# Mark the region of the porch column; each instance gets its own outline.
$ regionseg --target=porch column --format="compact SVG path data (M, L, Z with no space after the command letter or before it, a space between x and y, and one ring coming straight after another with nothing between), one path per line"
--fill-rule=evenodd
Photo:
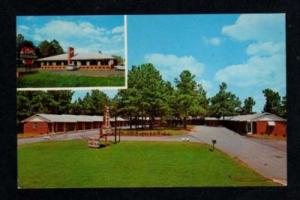
M55 123L51 123L52 129L52 131L50 132L54 133L55 132L54 127L55 129L54 124Z
M101 66L101 61L97 61L97 66Z
M64 132L66 132L66 123L64 121Z
M86 61L86 65L89 66L90 66L90 61Z

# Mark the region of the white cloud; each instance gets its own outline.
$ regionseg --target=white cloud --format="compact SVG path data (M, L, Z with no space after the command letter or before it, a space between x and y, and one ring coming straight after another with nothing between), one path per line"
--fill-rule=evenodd
M116 52L116 54L124 56L124 34L119 30L121 26L116 27L111 30L101 27L96 26L91 23L87 21L76 21L56 20L52 20L47 23L43 26L33 30L32 38L37 41L47 40L51 40L55 39L60 42L60 43L65 51L69 46L75 46L75 52L96 52L101 50L104 53L112 52Z
M116 26L118 27L114 27L112 30L112 33L123 33L124 31L124 26Z
M169 54L164 54L152 53L154 54L149 54L145 56L145 61L153 64L158 68L161 73L163 77L169 81L173 82L175 78L177 78L182 71L184 70L188 70L193 74L195 74L197 78L198 77L203 73L204 68L204 64L198 61L192 56L185 56L179 57L175 55Z
M219 82L226 82L230 85L247 91L247 95L251 95L250 94L262 97L261 91L265 88L271 88L284 94L286 89L286 66L285 59L286 61L285 50L285 21L284 14L243 14L238 18L234 24L223 27L222 32L223 34L228 36L241 42L246 41L250 41L250 43L245 50L249 57L243 62L226 66L216 72L214 79ZM260 108L264 101L259 101L260 102L255 106Z
M198 81L197 82L202 85L204 89L207 93L208 98L209 97L213 95L214 94L213 87L212 83L208 80L204 80L202 79Z
M206 80L201 80L197 82L200 83L206 91L210 90L212 87L212 85L210 81Z
M217 37L210 38L204 37L202 37L202 40L207 44L209 44L215 46L219 46L221 43L221 39Z
M234 24L225 26L222 29L222 33L235 39L242 41L250 40L257 41L276 41L283 40L285 36L284 29L285 21L284 14L241 14Z
M257 85L267 87L276 88L280 88L285 87L285 56L282 54L275 54L271 56L254 56L249 58L245 63L227 66L220 70L215 74L215 79L220 82L226 82L236 86L243 87L253 86Z
M63 39L71 37L77 38L81 38L85 39L87 37L95 36L99 37L103 35L105 31L105 29L104 28L96 27L92 24L88 22L77 22L79 23L69 21L59 20L53 20L47 23L43 27L35 29L34 34L35 35L42 37L40 38L51 39L56 39L60 38Z
M280 42L279 43L269 42L257 42L259 43L254 43L249 45L247 48L246 53L249 55L271 55L279 53L284 53L285 51L285 47L284 43Z
M22 33L20 34L26 35L30 29L28 26L24 25L18 25L17 28L17 33Z

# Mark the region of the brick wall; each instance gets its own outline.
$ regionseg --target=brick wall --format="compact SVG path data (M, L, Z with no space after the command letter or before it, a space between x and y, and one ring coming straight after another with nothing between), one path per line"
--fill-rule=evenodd
M275 126L268 126L268 122L266 121L259 121L257 122L256 123L256 134L267 134L277 136L286 136L286 122L278 121L275 122Z
M25 124L24 122L23 131L25 133L29 133L40 134L44 134L49 132L48 125L48 123L46 122L26 122Z

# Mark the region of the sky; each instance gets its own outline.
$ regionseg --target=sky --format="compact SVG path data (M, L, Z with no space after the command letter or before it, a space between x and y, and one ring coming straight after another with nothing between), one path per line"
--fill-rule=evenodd
M136 65L147 62L153 63L160 71L164 79L174 83L174 79L179 76L182 71L187 69L196 75L197 82L202 84L207 91L208 96L210 97L217 93L221 82L226 82L228 86L228 90L237 95L242 101L249 96L253 97L256 103L253 109L257 112L262 112L265 101L262 90L266 88L270 88L280 93L280 95L286 95L286 75L285 52L285 14L236 14L234 15L224 14L215 15L170 15L128 16L128 58L129 66Z
M281 96L286 96L286 91L285 14L199 14L197 15L127 15L128 54L128 68L130 69L132 65L138 65L149 62L155 65L162 75L164 79L174 83L174 79L184 70L189 70L196 75L196 81L202 84L206 90L209 98L217 93L221 82L226 82L228 86L228 90L237 95L241 101L250 96L256 101L253 111L262 112L265 101L262 90L268 88L278 91ZM103 27L107 30L112 30L116 27L121 25L117 23L107 23L96 20L93 22L95 27ZM32 30L38 35L44 34L50 36L46 31L38 31L42 28L45 27L50 19L45 19L37 25L39 28ZM18 20L18 30L22 29L21 25L30 26L30 22L25 23L26 19ZM73 98L83 97L87 91L76 91ZM108 91L108 95L111 97L116 94L116 91ZM82 21L88 21L83 18L77 21L77 25ZM59 20L71 20L59 18ZM29 37L38 38L32 35Z
M91 16L88 15L84 16L17 16L17 33L21 33L26 39L33 41L36 46L42 41L46 40L50 41L56 39L61 45L66 52L69 46L73 46L75 49L75 53L95 52L102 51L102 53L113 54L125 56L124 51L125 44L124 41L124 17L120 15L108 16L110 15L102 16Z

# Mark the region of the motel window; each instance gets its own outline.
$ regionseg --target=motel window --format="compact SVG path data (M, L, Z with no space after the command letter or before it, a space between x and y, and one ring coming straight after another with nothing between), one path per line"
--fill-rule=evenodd
M33 123L32 126L33 129L36 129L38 125L36 124L38 123Z

